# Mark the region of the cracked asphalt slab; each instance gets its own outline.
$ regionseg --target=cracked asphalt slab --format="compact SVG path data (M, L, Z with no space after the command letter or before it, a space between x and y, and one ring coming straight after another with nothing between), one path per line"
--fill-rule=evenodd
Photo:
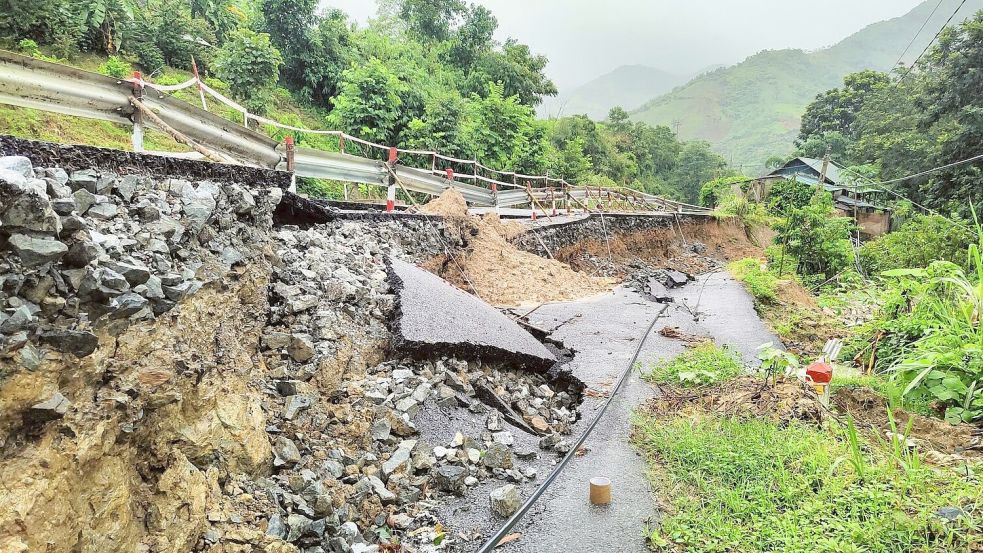
M530 315L530 323L553 331L550 335L578 353L568 367L594 391L603 394L614 386L638 345L638 341L653 319L659 318L639 355L638 369L644 370L660 361L673 357L685 349L685 342L661 336L658 331L665 326L676 327L689 334L705 336L740 353L746 363L757 366L757 346L767 342L780 343L759 318L745 289L725 273L712 273L671 292L674 303L657 304L624 287L590 300L545 305ZM508 552L562 553L603 551L646 552L645 525L658 521L653 492L646 476L646 463L629 442L632 413L640 404L657 393L657 389L642 380L640 370L633 371L605 415L585 444L586 454L573 458L565 470L512 531L522 533L522 538L499 549ZM612 504L602 507L591 506L588 500L589 479L602 475L612 480ZM606 398L587 396L582 405L582 417L575 427L571 439L584 431ZM532 492L523 489L524 499Z
M397 301L397 314L393 323L394 347L400 351L429 358L437 354L456 356L467 359L495 358L522 367L545 371L554 365L556 358L542 343L503 313L475 297L454 287L439 277L404 261L392 258L387 260L387 273Z

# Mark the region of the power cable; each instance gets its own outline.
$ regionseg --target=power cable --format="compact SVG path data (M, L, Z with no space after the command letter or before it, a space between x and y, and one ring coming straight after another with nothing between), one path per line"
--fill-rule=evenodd
M476 553L491 553L509 532L530 509L562 472L598 424L634 367L645 343L657 322L661 319L669 305L664 305L650 324L640 340L631 360L606 400L595 416L590 425L572 446L550 475L492 537L479 549Z
M964 6L967 0L962 0L955 10L951 15L946 22L933 38L926 46L918 57L914 61L911 65L898 81L896 81L895 85L901 84L913 71L917 64L921 59L929 50L942 33L949 25L963 6Z
M945 0L940 0L935 7L912 38L900 56L898 60L888 71L892 70L902 63L905 55L906 55L917 38L922 32Z

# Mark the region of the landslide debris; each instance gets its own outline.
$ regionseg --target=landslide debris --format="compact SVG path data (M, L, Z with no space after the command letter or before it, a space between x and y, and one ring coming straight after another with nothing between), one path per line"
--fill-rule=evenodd
M522 225L514 222L504 222L495 214L489 213L479 218L467 216L467 205L457 190L451 189L422 208L424 212L448 216L448 230L457 233L459 243L465 245L465 251L456 254L456 260L444 255L426 267L466 291L473 292L490 304L503 307L584 298L609 290L614 286L616 280L596 277L574 270L566 264L521 250L510 241L521 233Z
M252 354L263 325L269 269L267 256L273 208L282 194L278 188L252 189L240 183L158 178L90 169L36 168L24 157L0 158L0 394L0 551L189 551L196 547L206 527L206 512L219 494L220 480L231 474L266 474L270 455L260 398L247 382L257 368Z
M481 506L492 516L491 489L516 486L493 503L499 511L516 502L569 446L566 436L577 419L583 384L484 358L461 360L447 354L409 360L391 349L394 293L385 277L385 258L416 262L432 259L449 247L464 248L467 237L447 224L412 220L377 222L337 221L304 229L272 225L281 190L225 180L189 180L87 169L34 168L26 159L0 158L0 487L0 551L101 552L105 551L246 553L376 552L400 543L421 550L467 551L473 545L443 526L442 506L457 499Z

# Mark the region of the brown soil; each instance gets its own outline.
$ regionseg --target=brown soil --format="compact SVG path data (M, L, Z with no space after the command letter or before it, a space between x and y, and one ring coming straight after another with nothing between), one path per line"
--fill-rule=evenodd
M646 412L664 418L709 413L721 416L740 418L764 418L785 424L793 420L817 422L822 419L821 406L799 382L783 381L774 386L768 385L760 378L744 377L718 385L692 389L669 387L662 387L662 396L651 400L645 407Z
M569 265L520 250L508 240L524 232L524 227L518 222L502 222L496 214L488 214L481 218L465 218L458 215L467 211L464 200L456 190L451 189L422 208L429 213L449 215L448 232L460 232L461 242L468 245L467 250L452 259L441 256L424 266L462 289L474 293L490 304L500 306L512 306L578 299L598 294L611 289L616 281L612 279L598 278L572 269Z
M427 214L447 217L468 218L468 209L465 200L459 191L454 188L450 188L439 196L421 207L420 211Z
M983 458L981 439L983 431L977 427L965 424L953 425L941 420L907 412L896 408L893 412L897 433L904 435L910 420L911 430L908 436L911 444L920 449L943 454L947 456L958 455L975 459ZM883 397L866 388L839 388L834 394L832 400L835 411L851 416L859 424L878 430L882 438L886 438L886 433L891 431L887 402ZM936 461L941 460L938 455L934 455Z
M610 240L610 251L615 263L615 271L622 274L632 261L642 261L653 266L669 267L693 274L698 274L713 269L711 259L729 261L763 254L762 245L768 243L767 231L756 232L750 237L740 222L718 219L700 223L683 223L673 230L655 229L627 234L616 234ZM590 240L555 251L555 257L578 270L593 272L606 271L609 267L599 265L608 263L608 244L603 240ZM689 247L695 242L699 242L708 247L703 254L694 254Z
M874 391L861 387L840 389L833 395L830 410L823 408L816 395L796 380L784 380L774 386L766 385L762 379L749 376L717 385L694 389L666 386L661 389L662 395L649 401L644 407L646 413L664 419L701 416L705 414L742 419L766 419L784 425L794 420L818 425L830 420L845 425L848 416L853 418L859 429L872 439L888 439L891 428L885 399ZM905 434L909 419L912 427L907 435L909 445L917 449L929 463L945 466L957 466L965 459L983 459L982 431L977 427L965 424L954 426L941 420L908 413L901 409L895 409L894 416L898 434Z
M817 356L822 352L822 348L829 339L847 337L847 331L841 322L825 313L816 303L816 298L797 281L791 279L778 281L776 288L778 300L777 305L763 306L761 314L772 330L779 334L787 348L798 355L810 358Z

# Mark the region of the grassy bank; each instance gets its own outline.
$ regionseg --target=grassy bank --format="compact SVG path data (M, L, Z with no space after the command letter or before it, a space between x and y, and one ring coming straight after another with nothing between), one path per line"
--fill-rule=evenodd
M732 352L705 342L651 369L645 379L660 384L663 394L638 412L633 421L633 443L646 456L663 515L659 525L646 531L653 550L697 552L849 552L896 553L978 551L981 536L978 522L983 503L983 490L974 474L979 459L937 454L936 445L948 441L951 427L941 421L910 415L902 410L902 390L880 377L837 375L831 411L820 406L816 397L795 379L782 379L770 386L761 375L749 375ZM960 427L959 432L969 436L970 427Z

